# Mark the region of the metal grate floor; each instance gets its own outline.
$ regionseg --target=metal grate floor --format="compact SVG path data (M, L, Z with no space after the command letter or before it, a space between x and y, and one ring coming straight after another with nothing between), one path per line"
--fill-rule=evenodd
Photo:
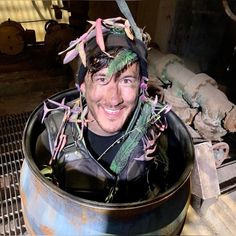
M30 112L24 113L12 115L8 115L0 117L0 235L8 236L17 235L21 235L26 234L26 229L23 218L21 206L20 195L19 191L20 177L20 171L23 160L23 154L21 146L22 136L23 130L26 122L30 114Z

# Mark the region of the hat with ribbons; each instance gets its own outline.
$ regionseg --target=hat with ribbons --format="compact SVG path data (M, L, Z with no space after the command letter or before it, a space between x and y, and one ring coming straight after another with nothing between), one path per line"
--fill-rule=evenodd
M91 25L87 32L75 40L71 42L68 48L58 54L66 53L63 61L64 65L79 56L78 81L76 82L80 85L83 81L85 76L91 65L91 58L103 54L109 58L113 61L117 60L118 61L122 59L123 63L112 63L120 65L115 70L111 71L111 74L120 70L127 64L134 60L138 60L140 65L140 70L142 77L146 78L148 77L147 68L147 56L148 44L150 41L150 36L141 29L138 28L140 32L141 37L139 38L136 37L132 29L128 20L121 17L112 18L104 19L99 18L95 21L88 21ZM118 48L122 48L126 50L114 57L109 53L109 51Z

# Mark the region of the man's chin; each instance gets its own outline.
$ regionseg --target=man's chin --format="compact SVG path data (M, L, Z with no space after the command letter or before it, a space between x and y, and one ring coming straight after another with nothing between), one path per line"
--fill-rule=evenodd
M117 124L112 123L109 125L104 126L103 124L105 123L105 122L100 126L101 128L104 132L104 134L111 135L118 133L122 128L123 125L119 124L120 125L115 125Z
M111 135L113 135L117 133L122 129L119 128L103 128L104 134Z

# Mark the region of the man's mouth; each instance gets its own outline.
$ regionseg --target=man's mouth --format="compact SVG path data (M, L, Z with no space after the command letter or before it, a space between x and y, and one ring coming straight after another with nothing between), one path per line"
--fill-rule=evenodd
M114 109L108 108L104 108L104 110L107 114L112 115L118 115L120 113L121 109Z

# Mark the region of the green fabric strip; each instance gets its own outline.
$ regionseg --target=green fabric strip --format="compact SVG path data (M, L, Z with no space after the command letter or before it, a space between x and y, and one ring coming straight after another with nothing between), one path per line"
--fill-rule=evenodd
M107 76L108 78L120 71L128 64L131 63L137 59L137 54L129 50L123 50L112 60L108 67L108 71Z
M151 111L152 107L150 103L145 103L142 108L141 113L134 128L130 133L128 137L124 142L124 143L121 147L117 153L110 166L110 168L114 173L119 174L123 169L126 165L130 156L131 153L135 148L147 130L149 124L148 121L152 115Z

